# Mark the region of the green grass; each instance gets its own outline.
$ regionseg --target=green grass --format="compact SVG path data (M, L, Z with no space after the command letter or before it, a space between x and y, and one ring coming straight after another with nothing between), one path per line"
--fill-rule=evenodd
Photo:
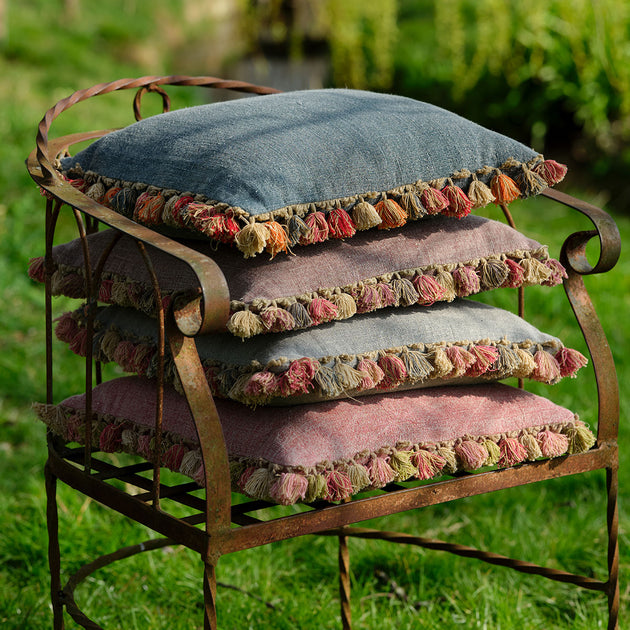
M0 121L0 242L3 246L0 261L0 470L0 627L38 630L51 627L43 474L45 432L30 408L32 401L44 399L43 290L29 281L25 273L29 257L41 254L43 239L43 204L22 163L33 147L36 126L44 111L61 97L94 83L124 76L194 71L188 67L170 68L171 57L158 43L164 39L164 25L152 21L152 15L174 15L185 2L108 2L82 7L81 19L63 21L56 3L25 1L9 5L9 33L0 46L0 91L6 96ZM431 551L357 540L350 541L353 590L353 616L357 628L401 628L576 629L605 628L605 599L599 595ZM595 572L605 578L605 514L603 474L592 474L511 490L379 520L377 526L448 539L572 571ZM218 580L257 596L272 607L230 588L219 586L219 619L223 628L337 628L336 549L333 539L308 537L227 556L219 563ZM193 554L183 549L166 549L141 555L96 573L77 592L78 601L106 628L183 630L202 627L201 564ZM149 538L151 533L61 486L59 490L62 553L66 573L100 553ZM628 409L629 345L625 318L630 306L630 265L625 257L611 274L586 279L614 352L622 388L622 410ZM549 244L556 256L564 234L589 227L586 219L541 199L513 205L516 221L527 234ZM561 290L531 289L527 297L528 316L536 325L562 337L568 345L586 351ZM59 134L126 124L131 121L130 93L98 99L55 124ZM628 428L621 422L621 541L622 619L629 619L627 517L624 507L628 497ZM578 379L565 381L553 388L554 399L578 412L585 421L595 424L594 388L587 384L590 368ZM57 400L80 389L83 378L79 364L58 345ZM602 200L586 184L574 181L570 192L599 204ZM616 213L624 241L630 237L630 219ZM497 304L516 299L511 291L486 296ZM171 91L176 105L193 102L179 90ZM152 64L138 61L152 56L137 53L142 45L155 52ZM71 237L71 222L60 226L63 239ZM58 299L54 306L60 314L71 302ZM536 393L549 394L548 386L531 387Z

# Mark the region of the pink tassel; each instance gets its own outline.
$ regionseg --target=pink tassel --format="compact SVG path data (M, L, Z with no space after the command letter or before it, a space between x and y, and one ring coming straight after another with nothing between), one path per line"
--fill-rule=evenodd
M279 377L270 371L265 370L253 374L247 382L244 388L243 392L246 397L254 399L263 399L272 395L279 389Z
M101 451L111 453L119 449L122 441L121 437L123 429L123 424L109 424L102 431L99 438L99 447Z
M305 245L313 243L322 242L328 239L329 229L324 213L320 212L314 212L307 215L305 219L305 223L309 230L306 234L301 236L299 241L301 245Z
M462 218L466 216L470 213L473 203L466 195L462 189L451 183L445 186L441 191L448 202L449 206L442 211L444 215L458 218Z
M411 459L412 464L418 469L417 478L423 480L430 479L440 474L446 464L446 460L438 454L430 451L420 450L412 454Z
M372 285L365 284L361 289L359 295L352 295L354 296L357 308L357 313L362 314L378 309L381 305L380 296L376 288Z
M133 371L132 365L132 359L135 349L135 344L130 341L121 341L116 347L111 358L115 362L122 367L125 371L129 372Z
M56 320L57 322L55 329L55 336L61 341L65 343L70 343L75 339L79 332L79 327L77 323L73 318L71 312L67 312L62 315Z
M525 275L525 271L522 266L512 259L508 258L504 261L508 268L508 277L506 281L502 286L502 288L517 288L523 285Z
M87 357L87 340L88 334L87 329L83 328L78 330L74 338L70 341L69 346L70 350L76 354L83 357Z
M456 292L459 297L464 297L480 292L480 280L474 268L467 266L463 267L459 267L453 271L452 275L455 282Z
M165 452L162 458L162 464L171 470L175 471L179 471L183 457L189 451L183 444L174 444Z
M37 257L31 259L29 263L28 272L28 276L33 280L42 283L45 281L45 264L44 257Z
M427 211L428 214L438 214L449 206L449 200L437 189L428 187L421 192L420 199L422 205Z
M469 351L475 357L475 361L466 372L466 376L476 377L486 373L491 370L491 366L496 362L499 357L499 351L495 346L473 345Z
M148 344L140 343L134 349L130 362L132 371L142 375L146 374L155 351L154 347Z
M320 367L319 362L305 357L291 362L288 369L279 377L278 387L281 395L286 397L294 394L307 393L314 388L313 379Z
M294 504L305 497L308 486L308 481L304 475L292 473L281 473L276 481L272 485L270 489L270 497L282 505L290 505Z
M328 214L327 219L329 230L329 234L330 238L342 239L352 237L356 233L356 229L352 220L346 211L340 208L332 209Z
M347 474L338 470L331 470L326 477L327 500L332 501L339 501L347 498L351 496L353 491L351 480Z
M530 378L534 380L550 384L556 383L561 377L560 367L557 361L550 353L543 350L538 350L534 355L535 368L530 375Z
M393 306L397 305L397 299L396 295L392 289L388 284L381 282L376 285L376 290L379 296L380 307L384 307Z
M427 305L431 305L444 299L446 295L446 291L444 287L437 282L432 276L426 275L417 275L412 281L419 294L418 304Z
M464 375L475 362L475 357L468 351L460 346L448 346L445 350L446 355L453 366L453 370L445 376L448 378L456 378Z
M562 181L567 173L567 166L554 160L546 160L539 163L532 169L550 186L552 186Z
M515 438L506 437L501 439L499 443L500 457L498 463L499 467L509 467L523 461L527 458L527 449Z
M370 359L365 358L360 360L357 366L357 370L366 374L362 379L359 387L360 391L374 389L384 378L384 372L378 365L378 364Z
M98 293L98 300L105 303L111 303L112 297L112 289L114 284L112 280L102 280Z
M574 377L577 371L588 364L588 359L577 350L563 347L556 353L554 357L560 368L560 377Z
M260 313L260 317L266 329L271 332L282 332L292 330L295 328L295 321L292 315L286 310L278 307L270 306Z
M407 372L403 361L399 357L389 354L380 357L377 362L384 374L384 377L377 387L380 389L388 389L397 386L407 378Z
M551 272L550 277L545 281L542 284L546 286L556 286L562 283L563 279L569 278L568 277L566 270L562 264L558 261L554 259L548 259L544 264Z
M384 458L374 456L367 466L368 473L372 486L378 488L382 487L390 483L395 479L396 475L395 471L391 468Z
M569 445L569 440L566 435L553 432L549 430L542 430L536 437L542 453L545 457L557 457L567 452Z
M488 451L483 445L471 440L466 440L455 446L455 452L461 462L463 468L467 471L475 470L480 468L484 465L488 458Z
M314 298L308 306L308 311L314 325L316 325L334 320L337 316L338 312L337 306L325 298Z

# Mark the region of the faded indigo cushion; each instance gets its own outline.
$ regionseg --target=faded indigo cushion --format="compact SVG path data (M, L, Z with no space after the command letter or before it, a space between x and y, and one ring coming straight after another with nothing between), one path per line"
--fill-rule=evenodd
M231 401L216 400L228 452L234 489L250 496L286 504L320 499L340 501L364 489L384 487L390 482L429 478L490 466L509 467L524 461L586 451L596 442L592 433L572 412L534 394L498 383L472 386L446 387L385 395L282 408L262 408L252 411ZM130 452L154 461L155 384L140 377L126 377L103 383L93 390L93 444L104 452ZM169 387L165 388L163 429L164 441L162 464L204 483L198 437L185 399ZM85 397L74 396L57 405L36 405L38 414L51 430L68 441L85 442Z
M392 311L385 309L351 320L334 322L306 330L255 337L244 342L227 333L203 335L196 338L198 351L213 391L219 395L252 405L306 402L401 388L432 387L449 381L466 382L470 379L500 379L513 376L554 383L564 376L573 376L587 361L579 352L564 347L559 340L540 331L519 317L505 310L472 301L458 299L452 303ZM102 361L115 361L125 370L153 376L156 369L156 326L154 321L133 309L110 306L101 308L96 317L95 354ZM82 309L61 318L56 329L57 336L79 354L85 354L85 332ZM179 385L172 361L167 357L166 378Z
M404 97L353 90L339 89L289 92L187 108L151 117L101 138L75 156L61 160L65 176L92 197L139 222L158 227L178 227L219 242L234 243L246 258L266 250L273 256L292 247L353 236L358 229L401 227L409 220L436 213L459 217L494 200L501 203L535 194L563 178L567 168L543 157L524 145L435 106Z
M231 313L227 328L233 335L246 338L262 333L296 330L392 306L428 305L496 288L537 284L556 285L566 274L560 263L548 256L547 248L503 223L471 215L458 222L441 217L432 217L388 236L382 232L363 232L350 241L334 241L329 244L324 255L316 248L307 249L298 257L284 257L271 261L260 258L247 262L234 249L215 254L210 243L189 240L186 244L214 258L226 277L231 297ZM142 257L133 239L123 235L107 259L98 289L99 301L138 309L149 315L155 315L155 294ZM53 248L52 294L85 298L82 242L77 239ZM149 246L148 252L158 277L165 302L176 292L196 297L200 292L195 278L186 264ZM87 236L90 257L95 265L115 235L112 229ZM32 278L44 281L44 261L41 257L32 260L29 273Z

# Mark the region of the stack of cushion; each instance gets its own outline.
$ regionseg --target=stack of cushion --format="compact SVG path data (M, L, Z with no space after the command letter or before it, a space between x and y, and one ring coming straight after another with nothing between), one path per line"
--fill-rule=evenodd
M231 311L225 332L199 336L195 341L212 391L217 398L235 490L288 505L298 501L343 500L362 490L409 479L428 479L443 474L578 452L592 447L594 436L575 415L543 398L496 381L513 376L553 384L576 373L587 361L580 353L513 314L466 298L485 291L538 284L553 287L567 274L545 247L504 224L470 214L474 208L530 196L563 179L566 168L516 142L437 107L401 97L350 90L317 90L269 95L189 108L156 116L106 136L61 163L62 175L91 198L213 257L225 275L231 295ZM155 461L153 430L158 304L135 241L125 236L114 245L95 284L100 306L95 319L94 354L101 361L114 361L134 375L99 384L92 397L95 444L105 451L126 450ZM203 482L199 445L172 359L167 355L163 464ZM52 293L87 299L82 244L77 240L53 248ZM165 307L177 299L199 300L200 289L187 265L149 247ZM40 417L65 439L83 441L85 396L75 396L55 406L39 405ZM85 308L61 316L55 332L78 354L86 355ZM99 260L115 236L110 229L87 237L92 260ZM31 261L30 276L43 281L43 259Z

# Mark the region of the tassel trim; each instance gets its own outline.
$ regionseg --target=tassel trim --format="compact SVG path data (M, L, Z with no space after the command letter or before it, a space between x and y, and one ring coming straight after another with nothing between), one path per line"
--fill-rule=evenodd
M525 378L553 385L565 377L575 377L577 371L587 364L587 358L576 350L552 343L539 344L528 341L513 343L506 341L481 340L473 342L417 344L340 357L302 358L290 361L279 357L265 366L254 360L250 365L235 367L207 359L202 361L213 394L238 401L253 407L311 393L322 399L393 389L460 378L477 378L496 380L512 377ZM103 362L116 362L123 370L152 378L156 374L157 362L154 344L151 339L133 339L112 327L94 333L94 357ZM62 315L57 321L55 332L59 340L68 344L75 354L85 356L85 331L81 321L83 312L79 310ZM167 350L165 358L165 376L181 394L181 389L172 358Z
M376 228L385 229L400 227L410 220L417 220L428 214L439 214L460 218L470 213L471 209L481 207L491 202L507 203L520 197L526 198L562 180L566 172L566 166L539 156L526 163L509 158L500 168L484 167L473 173L465 169L439 180L414 182L387 191L367 192L359 195L313 203L291 205L255 216L241 208L187 192L162 189L149 185L112 179L90 172L85 172L77 165L61 175L72 184L93 199L142 224L153 226L161 225L191 230L221 243L234 244L247 259L266 251L273 257L281 252L292 253L289 246L312 244L334 238L351 238L357 230Z
M270 332L282 332L307 328L327 321L348 319L358 313L364 313L391 306L429 305L494 289L536 285L555 286L568 276L564 268L557 260L548 257L548 249L544 246L533 250L512 252L458 263L433 265L406 269L376 277L368 278L345 286L321 288L316 292L268 300L258 299L249 303L233 300L227 328L232 334L243 339ZM133 308L154 317L156 308L153 290L142 283L134 282L112 273L104 273L98 292L99 301ZM54 270L51 283L53 295L63 295L75 298L85 298L84 278L81 274L82 270L58 265ZM29 277L40 282L44 282L44 260L40 257L30 260ZM172 295L163 293L164 308L168 308Z
M468 472L490 467L506 468L525 462L586 452L597 440L587 425L575 416L574 422L545 425L501 434L474 436L467 435L447 442L412 444L405 442L371 451L364 451L351 458L320 463L312 467L297 467L280 466L265 460L231 457L229 463L233 490L257 499L269 500L283 505L320 500L342 501L361 491L381 488L392 482L427 480L464 471ZM93 413L93 446L105 452L124 452L140 455L155 463L155 438L151 429L138 430L136 425L109 415ZM201 485L204 473L201 455L197 445L183 440L175 433L163 432L162 465L190 477ZM57 406L35 403L35 411L52 432L71 442L85 443L85 413Z

